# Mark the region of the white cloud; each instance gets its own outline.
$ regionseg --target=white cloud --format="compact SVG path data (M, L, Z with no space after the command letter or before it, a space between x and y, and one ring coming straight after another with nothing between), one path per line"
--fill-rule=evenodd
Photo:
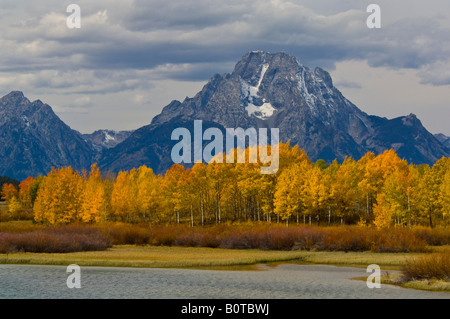
M449 86L450 84L450 59L446 59L448 60L443 60L437 61L433 63L428 64L421 68L418 74L421 79L421 83L425 84L429 84L437 86L442 86L440 85Z
M407 115L411 113L416 114L426 128L433 133L442 132L450 136L448 121L450 117L449 98L449 86L440 86L424 85L416 70L410 69L400 69L394 70L383 67L375 68L362 61L348 61L338 63L336 68L331 74L338 89L342 92L344 96L368 114L391 118ZM352 78L360 87L340 86L341 81L345 81Z

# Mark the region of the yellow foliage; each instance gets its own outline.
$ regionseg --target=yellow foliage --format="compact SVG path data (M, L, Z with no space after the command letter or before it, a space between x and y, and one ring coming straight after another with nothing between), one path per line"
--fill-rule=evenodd
M9 207L13 210L20 206L27 208L33 205L33 193L38 189L33 209L36 222L59 224L75 222L96 223L108 220L119 220L131 222L138 222L207 224L228 222L265 221L282 220L289 221L302 216L306 221L306 215L318 221L357 223L359 219L378 227L401 226L420 224L433 226L438 224L447 225L450 212L450 160L444 157L432 166L414 166L399 158L392 149L377 156L369 152L358 161L347 157L341 165L336 161L328 165L314 165L298 146L290 147L288 143L279 143L280 166L276 174L261 174L260 163L196 163L191 169L175 164L163 175L156 176L152 170L145 165L127 172L122 170L117 176L106 178L102 177L97 165L92 165L90 172L79 173L69 168L53 169L46 177L37 179L29 178L21 183L19 194L12 184L3 186L2 197L10 201L17 200Z

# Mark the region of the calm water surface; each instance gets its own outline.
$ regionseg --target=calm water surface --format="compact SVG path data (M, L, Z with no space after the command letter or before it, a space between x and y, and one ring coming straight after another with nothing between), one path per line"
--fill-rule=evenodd
M125 298L144 299L172 298L194 299L198 298L259 299L268 299L337 298L443 298L450 299L450 293L427 292L410 289L405 289L390 285L384 285L379 289L368 289L365 281L351 280L351 278L369 276L365 269L344 267L309 265L283 264L273 268L261 265L262 270L242 271L175 269L161 269L81 267L81 289L68 289L66 282L69 275L66 271L66 267L56 266L0 265L0 299L23 298L28 299L37 298L44 299L71 298L104 298L121 299Z

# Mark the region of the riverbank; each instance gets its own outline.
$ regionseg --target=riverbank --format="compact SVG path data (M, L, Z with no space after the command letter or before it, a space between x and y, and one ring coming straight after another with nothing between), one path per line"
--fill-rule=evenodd
M274 266L286 263L326 265L331 265L364 268L371 264L378 264L383 271L399 270L412 258L416 258L424 255L424 253L393 253L353 252L293 251L258 250L254 249L247 250L195 247L174 247L154 246L118 245L103 251L64 253L26 253L0 254L0 264L45 265L57 265L66 266L72 264L83 266L113 267L150 268L173 268L223 270L255 270L262 269L257 265L264 264ZM393 284L408 288L436 291L450 291L450 283L436 280L430 281L429 280L402 282L398 274L389 274L382 277L384 284ZM440 247L439 250L448 249L448 247Z

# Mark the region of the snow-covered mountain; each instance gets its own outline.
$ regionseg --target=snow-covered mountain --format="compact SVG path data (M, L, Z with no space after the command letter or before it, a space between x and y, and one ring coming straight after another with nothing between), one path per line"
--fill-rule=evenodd
M198 94L181 102L175 100L165 107L160 114L153 119L150 125L140 128L121 144L104 152L100 162L103 169L116 171L122 169L127 169L144 164L149 165L157 172L163 172L173 164L170 158L171 142L171 133L174 128L185 127L193 131L193 120L203 120L206 125L222 128L279 128L281 140L302 147L313 160L324 159L329 162L336 158L341 162L347 155L357 159L369 151L379 154L387 149L394 149L402 157L413 163L433 163L443 156L449 156L449 151L433 135L426 130L414 114L393 119L388 119L366 114L344 97L334 85L329 73L321 68L311 69L303 65L296 57L283 53L271 53L260 51L254 51L246 54L236 65L232 73L213 76Z
M49 173L51 167L71 166L76 169L88 169L92 163L98 162L102 172L128 170L145 164L158 173L162 173L172 165L171 150L176 141L171 140L172 130L182 127L187 128L194 135L194 120L202 120L204 130L210 127L224 128L279 128L280 140L302 147L312 160L323 159L329 162L336 158L341 161L347 156L358 159L370 150L376 154L392 148L402 157L415 164L426 163L431 164L443 156L450 156L450 138L443 135L434 136L423 127L419 119L413 114L393 119L389 119L366 114L344 97L334 85L329 73L320 68L311 69L303 65L296 57L283 53L273 54L261 51L254 51L246 54L236 65L232 73L214 75L196 95L183 101L172 101L148 125L131 132L116 132L109 130L101 130L83 135L67 126L55 115L50 106L38 100L31 103L20 91L14 91L0 99L0 174L18 179Z

